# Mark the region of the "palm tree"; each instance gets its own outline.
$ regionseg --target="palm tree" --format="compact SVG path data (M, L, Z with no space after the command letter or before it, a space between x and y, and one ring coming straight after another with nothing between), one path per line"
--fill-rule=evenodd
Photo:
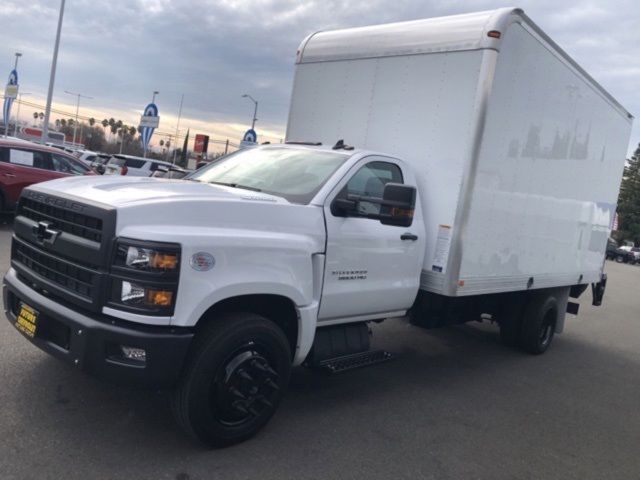
M66 127L67 123L67 120L63 118L63 119L60 120L60 123L63 128Z
M108 121L108 125L111 126L112 126L116 123L114 118L112 116Z
M57 129L60 127L61 123L60 119L56 119L55 121L55 125Z
M34 119L36 119L37 120L39 116L38 112L34 112L33 115Z
M103 121L101 123L103 127L103 128L107 129L105 128L109 125L109 121L107 119L103 119Z
M92 118L89 118L88 122L91 127L93 127L93 126L96 122L95 118L91 117Z
M130 127L129 128L129 133L133 139L137 131L137 128L132 126Z

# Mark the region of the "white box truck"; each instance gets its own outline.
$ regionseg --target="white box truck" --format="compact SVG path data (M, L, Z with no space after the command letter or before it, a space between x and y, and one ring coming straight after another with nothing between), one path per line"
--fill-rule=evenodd
M595 305L601 302L605 286L604 257L630 133L632 116L517 8L404 23L317 33L304 40L298 52L286 145L268 145L240 151L181 180L118 177L70 178L27 187L17 207L10 269L4 279L4 308L9 320L32 343L84 371L111 380L171 389L176 420L195 438L212 445L226 445L247 439L265 425L276 409L287 386L292 366L305 365L339 371L386 360L389 353L370 350L368 322L407 315L416 326L435 327L492 317L506 343L536 354L543 353L562 329L566 310L577 314L577 304L570 302L591 284Z

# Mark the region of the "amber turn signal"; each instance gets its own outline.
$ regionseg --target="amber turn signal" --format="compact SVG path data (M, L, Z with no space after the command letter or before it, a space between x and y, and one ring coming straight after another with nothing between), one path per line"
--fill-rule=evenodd
M173 270L177 268L178 262L178 257L176 253L153 252L150 258L149 266L156 269Z
M149 289L146 289L146 304L154 306L171 306L173 298L173 292L169 291Z

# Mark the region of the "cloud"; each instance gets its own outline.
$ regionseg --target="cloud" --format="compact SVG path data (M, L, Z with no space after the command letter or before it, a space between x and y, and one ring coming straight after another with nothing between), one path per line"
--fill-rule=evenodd
M180 0L132 0L125 2L97 2L93 0L67 2L54 99L65 103L64 90L78 91L96 97L88 106L95 112L119 112L128 122L134 122L155 89L161 92L157 99L161 117L161 130L174 131L180 95L185 94L182 126L195 125L199 129L215 128L219 135L237 135L252 119L253 105L241 94L249 93L259 100L258 133L268 132L271 141L278 141L284 132L293 75L295 52L301 40L313 31L430 17L503 7L499 0L436 0L429 2L418 0L368 0L346 2L335 0ZM640 96L637 92L638 63L636 50L640 40L636 2L629 0L602 2L570 0L526 0L520 2L526 13L553 38L626 107L633 112L640 113ZM58 3L50 0L4 0L0 6L0 58L5 58L7 74L14 51L23 51L20 68L22 88L45 97L56 25ZM632 145L640 142L640 129L637 125L633 130Z

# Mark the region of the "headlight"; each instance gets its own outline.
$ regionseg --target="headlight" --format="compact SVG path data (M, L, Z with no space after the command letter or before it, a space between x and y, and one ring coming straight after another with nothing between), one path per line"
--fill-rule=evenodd
M127 281L121 281L121 291L120 300L123 304L144 307L148 306L157 307L170 307L173 303L173 291L166 289L160 289L156 287L150 287L141 285Z
M176 244L148 242L124 239L118 239L116 246L116 252L112 272L112 286L109 303L113 307L120 309L142 314L167 315L173 314L179 278L180 254L180 245Z
M174 248L170 249L161 249L157 247L152 248L144 246L125 244L127 243L118 243L116 258L116 265L144 271L154 271L158 272L165 271L177 271L179 264L179 250Z

